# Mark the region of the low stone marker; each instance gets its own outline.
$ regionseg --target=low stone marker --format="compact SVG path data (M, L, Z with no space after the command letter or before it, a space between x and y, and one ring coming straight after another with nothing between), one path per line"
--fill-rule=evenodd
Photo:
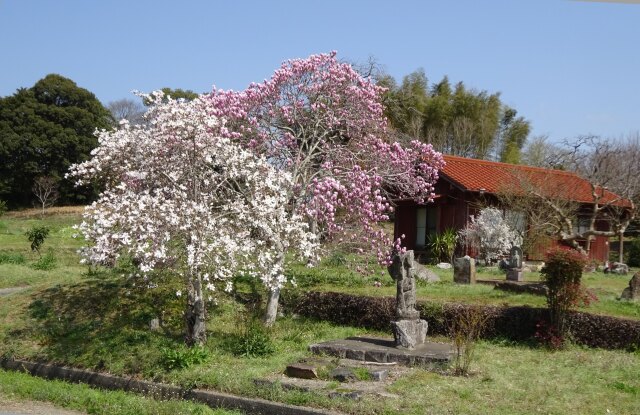
M415 309L416 300L414 256L414 252L411 250L404 253L396 254L391 265L388 268L389 273L397 284L396 307L396 320L391 322L395 340L397 345L410 349L417 347L415 346L425 342L428 327L428 323L424 320L420 319L420 313Z
M415 274L417 279L431 283L440 281L440 277L433 271L425 266L415 261L414 266L416 270Z
M352 382L358 380L354 372L351 368L345 367L337 367L330 372L330 376L331 378L340 382Z
M461 284L476 284L476 273L475 260L467 255L463 257L454 259L454 282Z
M611 273L621 275L626 275L629 273L629 269L628 265L623 263L617 262L613 262L603 271L606 273Z
M317 371L314 366L301 363L296 363L287 366L285 372L286 376L307 379L317 379L318 377Z
M510 251L510 255L509 266L507 269L507 280L512 281L524 281L523 272L523 264L522 259L523 257L523 253L521 248L517 246L513 246Z
M621 299L636 301L640 301L640 272L636 272L632 277L629 282L629 286L623 290L621 295Z

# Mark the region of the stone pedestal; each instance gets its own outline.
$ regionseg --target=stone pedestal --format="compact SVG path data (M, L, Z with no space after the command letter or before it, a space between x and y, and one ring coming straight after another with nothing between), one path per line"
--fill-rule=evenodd
M522 269L518 268L508 268L507 271L506 275L506 279L510 281L524 281L524 273Z
M428 326L427 321L419 319L414 320L400 320L391 322L396 345L410 349L414 349L416 346L425 342Z
M466 255L465 257L457 258L454 259L454 282L461 284L476 284L476 275L475 260Z

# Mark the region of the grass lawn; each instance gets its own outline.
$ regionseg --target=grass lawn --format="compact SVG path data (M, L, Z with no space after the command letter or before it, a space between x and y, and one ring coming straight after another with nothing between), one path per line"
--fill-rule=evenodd
M396 289L395 284L386 271L379 267L369 264L376 272L363 277L353 271L353 265L358 259L351 256L326 257L318 267L310 268L301 264L290 266L290 273L298 282L298 286L306 290L333 291L372 296L395 296ZM492 285L483 284L461 285L453 282L453 271L429 266L442 280L436 284L417 281L417 295L419 300L443 303L448 302L458 302L470 304L503 305L524 305L546 307L546 297L528 294L517 294L494 289ZM598 297L598 301L578 309L591 313L622 317L640 320L640 304L618 300L619 296L628 285L631 275L625 276L593 272L583 274L583 283ZM478 268L477 279L506 279L505 274L495 269ZM525 279L529 281L541 281L540 272L525 273ZM382 286L377 286L378 281Z
M0 288L24 284L24 290L0 297L0 355L34 359L189 386L194 386L296 404L322 407L355 414L512 414L525 413L640 414L640 352L608 351L571 346L566 350L551 352L529 344L517 344L498 341L480 341L471 377L457 377L416 368L393 382L387 391L396 397L382 398L367 394L361 401L328 398L326 393L344 385L329 384L326 391L304 392L255 386L254 379L279 376L287 364L309 355L308 344L355 335L390 335L288 316L279 319L269 334L274 353L261 357L238 356L238 346L251 321L246 306L253 297L251 285L245 281L233 295L220 294L215 305L211 304L207 343L198 358L182 345L181 298L174 296L179 283L168 275L158 289L147 289L124 279L117 270L88 271L87 267L76 265L76 250L82 243L72 239L70 227L79 218L76 213L43 218L4 216L0 230L0 251L24 255L25 261L19 264L0 263ZM389 276L379 274L363 278L352 275L340 257L332 254L316 268L291 267L301 289L327 289L370 295L392 295L396 292ZM436 284L419 284L420 298L436 301L458 301L479 303L544 305L542 297L501 293L488 286L456 286L447 272L438 270L443 281ZM31 382L27 376L0 372L0 393L26 399L41 399L55 402L93 399L81 397L94 391L85 387L63 384L57 392L34 398L37 388L13 385ZM615 299L630 278L588 274L585 278L587 285L599 291L601 308L591 307L589 311L639 318L637 305L627 308ZM43 248L51 247L57 260L56 269L36 272L31 266L39 256L30 252L23 232L32 225L44 223L53 229ZM159 332L149 330L149 320L160 316L164 324ZM253 339L255 347L263 346L269 341L258 336ZM175 409L174 413L209 413L201 412ZM155 412L118 412L123 413L165 413L159 409ZM384 284L379 288L372 286L377 279Z

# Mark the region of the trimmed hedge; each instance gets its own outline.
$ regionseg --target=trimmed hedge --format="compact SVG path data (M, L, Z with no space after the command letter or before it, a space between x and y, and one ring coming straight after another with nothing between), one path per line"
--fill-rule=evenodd
M296 314L341 325L347 325L391 332L390 322L395 318L395 299L391 297L370 297L331 292L308 292L284 302L284 308ZM568 324L572 340L578 344L608 349L640 349L640 321L576 312L571 312L568 317ZM549 320L548 309L523 306L513 307L483 306L474 306L480 308L489 315L488 323L482 337L487 338L499 337L515 341L528 341L534 339L538 322ZM447 334L446 322L451 321L461 310L471 306L462 304L442 304L421 302L417 304L422 318L428 322L430 334Z

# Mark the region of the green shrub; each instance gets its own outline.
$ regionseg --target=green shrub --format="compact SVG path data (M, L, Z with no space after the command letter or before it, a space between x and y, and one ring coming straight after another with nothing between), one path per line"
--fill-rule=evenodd
M0 217L1 217L5 214L7 210L7 206L5 201L4 200L0 200Z
M635 267L640 267L640 238L636 238L628 244L625 244L626 252L628 256L627 265Z
M14 264L18 265L26 263L25 262L25 256L19 253L5 252L0 252L0 264Z
M390 321L395 319L395 299L391 297L371 297L329 292L308 292L296 298L294 302L283 303L284 308L305 317L331 322L337 325L347 325L377 330L390 331ZM605 349L640 349L640 321L580 312L570 312L567 318L573 341L578 344ZM539 321L549 321L549 311L543 308L524 306L479 306L487 316L487 324L481 338L495 338L509 341L531 343L538 329ZM448 322L454 320L469 305L459 304L441 304L430 302L419 302L416 307L421 313L421 318L427 320L429 335L448 335Z
M32 268L38 270L46 271L54 269L56 266L56 259L53 251L49 250L45 255L40 257L37 261L30 265Z
M44 244L46 238L49 236L50 230L47 226L34 226L25 233L28 239L31 244L30 246L32 251L36 251L39 255L41 246Z
M195 364L199 364L205 362L209 357L208 351L202 347L194 347L188 348L185 346L181 346L173 349L166 348L162 350L161 365L168 371L188 368Z
M257 317L252 316L239 326L241 331L238 335L232 336L228 339L228 347L233 354L237 356L250 357L259 357L271 355L275 352L275 348L268 330Z
M452 263L458 236L455 230L448 228L444 232L429 236L428 246L431 251L431 254L434 261Z
M448 321L448 333L453 343L455 349L453 375L468 376L470 366L474 359L477 340L480 338L484 331L490 316L482 307L476 306L469 306L465 307L460 307L455 317Z
M557 333L554 338L554 343L563 343L562 339L567 334L566 325L566 318L569 311L578 305L584 294L581 284L583 270L588 261L586 256L574 250L557 248L549 251L546 256L545 266L541 271L542 277L548 288L547 297L547 303L550 315L550 329ZM560 340L555 338L556 335L560 336Z

